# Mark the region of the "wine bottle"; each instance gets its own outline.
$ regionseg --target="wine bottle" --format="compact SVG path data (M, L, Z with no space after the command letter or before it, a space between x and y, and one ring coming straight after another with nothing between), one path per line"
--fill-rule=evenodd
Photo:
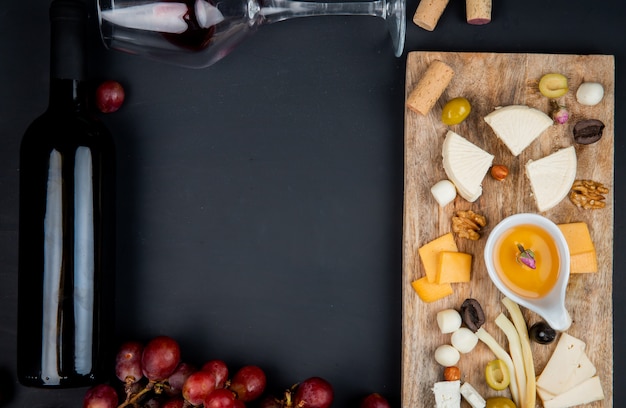
M89 113L86 77L86 6L81 0L53 0L50 5L51 46L49 104L47 110L28 127L22 139L20 151L19 246L17 362L19 382L29 386L57 388L86 386L109 378L106 366L112 362L110 340L113 329L114 290L115 188L115 150L112 137L103 124Z

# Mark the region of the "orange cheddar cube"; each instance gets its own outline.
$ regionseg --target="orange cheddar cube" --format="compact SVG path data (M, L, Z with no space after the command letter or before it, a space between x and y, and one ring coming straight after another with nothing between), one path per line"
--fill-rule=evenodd
M423 264L426 276L429 283L435 283L436 279L439 260L439 253L444 251L453 252L458 252L458 249L452 233L450 232L424 245L417 250Z
M598 272L597 256L595 250L590 251L570 256L570 273L593 273Z
M443 298L452 294L453 292L452 286L448 283L441 284L433 283L428 282L427 277L425 276L412 282L411 284L413 288L417 293L421 300L427 303L430 303Z
M590 234L587 224L583 222L574 222L576 223L561 224L557 225L565 237L569 247L570 254L574 255L580 253L591 251L595 249Z
M569 248L570 256L570 273L593 273L598 271L596 252L587 224L583 222L574 222L576 223L560 224L558 226L566 240Z
M472 255L467 253L443 251L439 253L439 261L435 283L443 284L444 283L453 283L470 282Z

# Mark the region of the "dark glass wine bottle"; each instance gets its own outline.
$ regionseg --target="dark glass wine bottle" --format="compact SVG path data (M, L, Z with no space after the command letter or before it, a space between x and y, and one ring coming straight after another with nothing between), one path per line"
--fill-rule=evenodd
M115 156L113 140L103 124L90 115L86 81L86 7L81 0L52 0L50 7L51 43L49 107L29 126L22 140L20 155L20 184L17 364L19 381L24 385L42 387L69 387L86 386L106 379L112 360L109 339L112 335L114 302Z

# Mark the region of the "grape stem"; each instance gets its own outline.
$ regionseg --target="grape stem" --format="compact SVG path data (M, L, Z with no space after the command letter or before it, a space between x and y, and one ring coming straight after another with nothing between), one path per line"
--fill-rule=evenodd
M156 392L159 393L163 386L163 384L150 380L142 390L135 394L131 393L128 387L126 391L127 395L126 400L122 404L118 406L118 408L133 407L137 407L139 399L147 393L155 389Z
M290 389L289 389L285 391L285 406L287 407L291 407L292 405L292 397L291 399L292 394L292 390Z

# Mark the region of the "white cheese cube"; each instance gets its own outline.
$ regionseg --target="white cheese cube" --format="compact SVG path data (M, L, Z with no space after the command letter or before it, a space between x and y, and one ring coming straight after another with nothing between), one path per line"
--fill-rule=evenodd
M460 380L454 381L443 381L435 383L432 390L435 396L436 408L460 408L461 399L460 388Z
M431 192L436 201L438 202L439 206L444 207L455 199L457 194L456 187L451 181L446 179L447 180L441 180L431 187Z
M470 404L472 408L486 408L486 401L471 384L465 382L460 388L460 392L464 399Z

